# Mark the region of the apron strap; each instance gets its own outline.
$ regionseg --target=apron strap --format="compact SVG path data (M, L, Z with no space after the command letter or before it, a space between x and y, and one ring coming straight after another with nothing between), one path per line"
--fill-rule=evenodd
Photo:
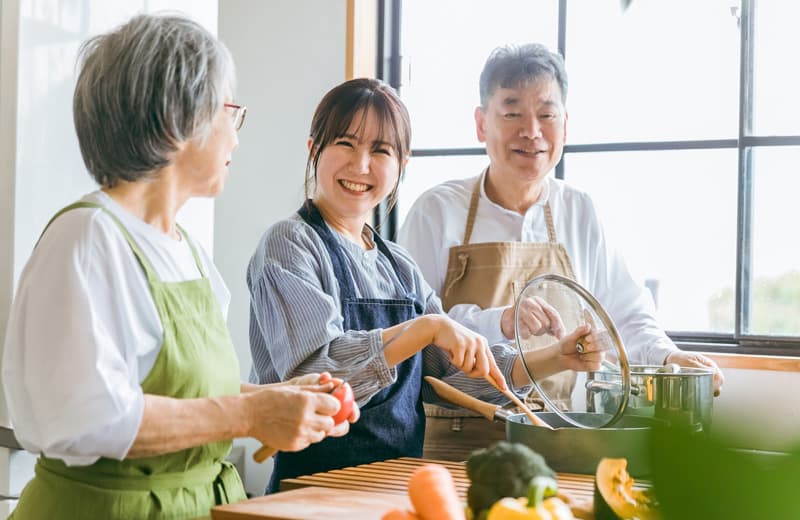
M58 211L50 220L45 227L40 236L38 243L51 224L61 215L71 210L83 208L99 209L105 212L113 220L120 230L134 253L135 256L145 272L148 282L152 283L160 281L156 272L141 250L139 246L122 223L112 212L102 205L92 202L84 201L80 201L69 205Z
M475 221L481 188L481 184L485 178L485 174L480 176L479 180L475 185L472 193L468 212L464 237L462 242L463 246L469 244Z
M367 226L372 233L372 237L378 249L389 261L404 291L406 296L416 300L416 298L409 286L400 274L400 270L395 258L382 238L368 223Z
M312 199L308 199L297 212L305 222L311 226L323 240L330 255L336 277L339 282L342 301L356 299L355 285L352 277L346 266L344 255L339 244ZM423 306L401 275L396 259L389 249L385 242L375 230L367 224L368 229L372 232L372 238L380 253L387 257L404 292L404 296L414 300L417 312L423 312Z
M305 222L313 228L323 241L330 255L336 277L339 283L342 301L356 298L356 291L354 282L347 269L345 259L340 247L333 234L326 224L321 214L311 198L306 201L297 212Z
M557 239L550 206L549 201L545 204L544 211L548 232L548 236L549 242L554 244L557 243Z
M189 237L189 235L182 226L180 226L176 221L176 225L181 235L187 242L189 246L195 261L198 269L202 277L204 278L207 276L202 262L197 251L193 242Z

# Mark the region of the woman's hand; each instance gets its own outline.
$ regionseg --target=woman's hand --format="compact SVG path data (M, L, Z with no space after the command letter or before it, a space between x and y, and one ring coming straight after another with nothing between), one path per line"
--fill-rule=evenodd
M329 372L323 372L321 373L313 373L297 376L279 384L280 385L292 385L304 387L304 389L311 391L330 393L336 388L343 384L343 380L332 376ZM337 424L328 434L328 436L337 437L345 435L349 430L348 424ZM353 402L351 411L348 417L346 423L355 423L360 417L360 410L357 403Z
M565 335L566 329L558 311L541 297L535 296L522 299L519 303L519 331L521 339L526 339L532 335L537 336L549 334L560 340ZM515 338L515 306L508 306L501 316L501 328L505 337L511 339Z
M557 344L559 355L558 362L562 370L589 371L595 371L600 369L604 356L604 352L607 348L607 341L604 332L593 329L588 323L579 326L569 334L560 339Z
M334 381L320 382L321 374L313 377L301 376L300 382L313 382L309 385L286 384L266 385L257 390L243 394L243 398L248 400L249 435L270 446L282 451L298 451L322 440L327 436L343 436L349 431L349 424L358 419L359 411L356 405L348 420L335 426L332 416L336 414L340 407L339 401L328 393L334 386Z
M503 376L488 345L486 338L470 330L446 316L442 315L429 315L435 324L433 337L431 343L449 354L451 363L468 376L474 378L485 378L487 375L496 382L498 387L504 390L508 389Z
M521 387L531 383L527 373L526 366L532 371L535 379L540 380L565 370L586 371L600 370L607 344L603 338L603 331L596 331L588 324L583 324L556 342L544 348L534 349L524 352L524 364L522 359L518 358L512 368L512 379L514 387Z
M351 411L347 418L347 420L335 425L333 430L327 434L328 436L337 437L345 435L349 430L349 424L357 422L360 417L360 410L357 403L353 399L350 405L351 407ZM325 385L332 384L331 390L328 390L329 393L344 383L342 379L332 377L329 372L324 372L319 375L317 383Z

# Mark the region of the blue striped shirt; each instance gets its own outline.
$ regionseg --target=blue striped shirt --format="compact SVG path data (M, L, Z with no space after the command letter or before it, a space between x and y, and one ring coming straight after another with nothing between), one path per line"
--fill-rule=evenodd
M280 382L302 374L326 371L351 383L358 404L363 405L376 393L396 380L396 370L387 366L383 353L382 329L344 331L339 289L330 257L322 240L313 229L296 214L271 226L262 237L248 267L247 281L250 292L250 344L253 361L250 380L259 384ZM342 249L359 298L405 298L399 275L425 305L425 314L443 313L440 300L423 278L415 262L405 250L393 242L386 242L398 265L397 274L388 259L375 248L365 250L332 230ZM423 350L423 372L442 379L473 396L495 403L504 403L508 400L482 379L469 378L450 364L448 353L431 344ZM508 344L498 344L491 347L500 368L509 382L517 350ZM427 402L442 404L430 388L423 384L423 399ZM365 226L367 242L372 243L372 232ZM528 388L516 389L523 393Z

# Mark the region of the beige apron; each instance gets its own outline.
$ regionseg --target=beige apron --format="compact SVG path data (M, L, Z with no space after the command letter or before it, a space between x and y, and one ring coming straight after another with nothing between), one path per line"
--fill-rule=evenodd
M460 303L476 304L483 309L510 305L514 304L518 294L531 279L542 274L558 274L574 279L574 272L564 246L557 242L549 203L545 204L544 210L548 232L548 243L504 242L470 243L485 173L477 182L472 193L462 245L450 247L447 271L442 290L442 301L445 311ZM452 410L425 404L427 416L424 457L445 460L465 460L473 450L486 447L494 441L506 439L504 423L489 423L478 415L462 409ZM552 376L539 382L560 407L567 405L576 377L573 371ZM573 297L552 292L544 298L560 311L567 331L573 330L580 322L579 311ZM524 341L523 348L527 349L554 342L551 336L532 336ZM536 396L529 396L528 402L534 410L542 408L542 400Z

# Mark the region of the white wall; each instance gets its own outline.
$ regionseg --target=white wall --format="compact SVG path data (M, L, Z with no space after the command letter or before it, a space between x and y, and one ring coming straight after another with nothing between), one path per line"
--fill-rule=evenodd
M800 444L800 374L795 372L731 369L724 370L726 382L721 396L715 400L713 423L712 429L723 430L735 434L739 439L738 443L743 447L778 451L790 449L797 449Z
M215 261L232 293L228 323L239 355L243 378L247 378L251 364L248 339L249 296L245 280L247 264L262 233L273 223L290 215L302 203L308 129L314 109L325 92L345 79L345 42L346 0L225 0L219 4L219 36L230 49L236 62L238 82L237 101L248 106L247 119L240 133L240 148L234 155L225 191L216 201L215 224ZM242 441L247 448L246 488L250 494L263 494L270 469L269 463L255 465L250 456L257 447L255 441Z

